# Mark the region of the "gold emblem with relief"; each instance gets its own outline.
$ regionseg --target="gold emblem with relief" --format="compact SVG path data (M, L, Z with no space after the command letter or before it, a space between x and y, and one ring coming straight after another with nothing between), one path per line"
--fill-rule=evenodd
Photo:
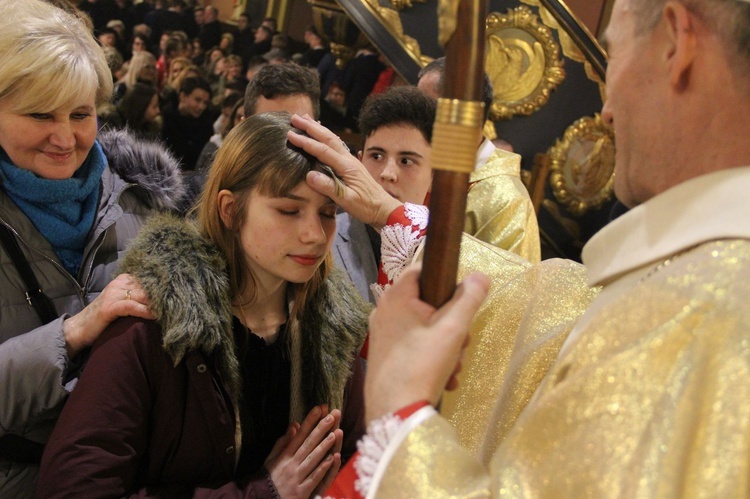
M493 84L494 98L489 117L494 120L502 120L511 118L516 115L530 115L545 105L549 98L550 92L564 80L565 76L559 45L554 38L551 29L544 25L531 9L525 6L520 6L509 10L504 14L493 12L488 15L486 25L486 56L485 69Z
M549 179L553 194L559 203L565 207L571 214L579 216L591 209L597 208L610 199L613 193L615 159L614 131L603 123L600 114L593 117L584 117L573 123L564 134L548 152L550 163L550 174Z

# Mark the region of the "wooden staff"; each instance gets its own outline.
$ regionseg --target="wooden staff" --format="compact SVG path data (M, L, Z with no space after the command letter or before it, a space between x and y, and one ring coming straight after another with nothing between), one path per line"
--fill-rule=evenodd
M484 118L484 107L482 100L484 69L485 22L487 13L487 0L460 0L456 10L454 5L455 18L448 21L452 31L445 45L446 65L443 76L442 94L438 103L432 143L432 164L434 171L430 203L430 218L427 230L425 253L422 273L420 277L420 296L422 300L438 308L449 300L455 290L456 284L461 237L464 225L469 175L474 169ZM444 12L441 16L441 24L446 24L443 18Z

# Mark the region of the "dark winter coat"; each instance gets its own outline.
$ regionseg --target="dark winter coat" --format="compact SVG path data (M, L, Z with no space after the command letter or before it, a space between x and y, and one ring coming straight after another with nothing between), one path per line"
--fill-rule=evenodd
M252 476L238 476L235 471L242 431L237 416L242 381L235 351L226 264L220 252L189 223L169 217L159 217L146 227L123 260L122 270L136 275L149 295L156 322L127 318L114 323L98 340L76 390L72 394L45 452L38 489L43 497L82 497L165 494L164 487L178 487L200 497L276 497L272 482L264 470ZM313 406L326 403L332 408L342 408L342 427L353 450L355 440L364 432L362 391L363 371L356 354L365 336L368 308L341 272L334 272L314 296L302 321L291 319L288 328L292 368L292 395L290 420L300 421Z
M161 138L179 160L183 170L190 171L195 169L197 161L204 146L213 134L213 124L218 114L212 109L208 108L197 118L190 115L183 115L177 110L165 110L162 114L162 123Z
M174 208L183 194L182 180L176 160L161 145L137 142L123 130L101 133L98 139L108 159L108 165L102 174L98 212L84 250L82 266L77 276L70 275L61 264L51 245L0 187L0 223L10 228L43 291L51 298L60 317L45 325L25 299L26 287L2 246L0 250L0 399L0 436L15 435L39 443L45 443L72 385L66 385L68 361L62 327L64 319L79 312L94 299L112 279L119 257L144 223L155 211ZM0 457L0 497L33 497L38 466L23 463L18 460Z

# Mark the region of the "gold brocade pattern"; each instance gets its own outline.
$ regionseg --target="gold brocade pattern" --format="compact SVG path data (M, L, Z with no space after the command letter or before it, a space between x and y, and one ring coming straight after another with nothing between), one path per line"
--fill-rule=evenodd
M471 339L459 378L459 387L456 391L444 394L440 413L455 426L461 444L474 455L480 457L482 442L489 434L505 435L556 358L559 350L572 326L598 293L587 286L585 270L580 264L563 260L547 260L537 265L522 268L465 242L462 244L459 270L461 279L471 270L480 269L492 279L491 293L476 316L471 331ZM504 409L492 432L487 433L496 403L500 404Z
M532 263L540 262L541 256L539 230L535 211L527 190L520 179L520 156L497 148L485 165L471 173L468 195L464 231L473 236L492 245L519 255Z
M443 483L450 468L472 471L472 456L459 448L450 427L435 417L403 443L385 473L384 483L402 485L398 497L466 497L485 496L523 498L593 497L597 498L746 497L750 495L750 337L750 240L726 240L704 244L679 255L604 307L584 328L553 366L507 436L485 444L495 452L489 468L490 494L477 475L463 486L459 477L440 491L419 488L419 483ZM417 470L411 460L422 460L424 474L417 480L401 476ZM505 408L498 405L493 421L500 419Z
M389 471L384 480L380 482L376 497L380 499L430 499L451 497L470 498L479 498L488 497L490 480L483 466L469 456L457 442L453 427L442 418L432 417L409 434L405 442L398 450L394 460L400 463L397 474ZM441 473L434 473L434 469L440 469Z

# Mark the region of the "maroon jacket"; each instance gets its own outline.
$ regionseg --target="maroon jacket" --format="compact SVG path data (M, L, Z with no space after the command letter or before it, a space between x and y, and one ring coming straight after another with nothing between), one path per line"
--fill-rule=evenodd
M216 358L191 350L176 367L162 346L160 329L156 322L127 318L115 322L96 343L89 361L58 422L46 448L37 490L38 497L139 497L164 496L278 498L269 475L264 471L252 476L235 476L235 424L234 409L228 391L215 367ZM356 449L356 440L363 434L363 371L359 360L355 360L345 391L342 423L345 439L342 455L351 455Z
M262 470L251 477L236 471L236 407L240 407L242 385L250 386L254 379L243 379L237 357L225 262L217 250L186 221L156 216L141 232L122 261L120 270L134 274L148 294L157 322L131 318L117 319L99 338L44 451L37 492L39 497L69 497L174 496L276 498L277 494L269 476ZM284 337L290 342L291 381L289 394L279 395L290 399L289 419L300 420L313 406L325 403L342 409L343 459L355 451L356 441L364 432L363 368L356 354L366 333L368 307L341 271L333 271L309 300L302 318L291 318Z

